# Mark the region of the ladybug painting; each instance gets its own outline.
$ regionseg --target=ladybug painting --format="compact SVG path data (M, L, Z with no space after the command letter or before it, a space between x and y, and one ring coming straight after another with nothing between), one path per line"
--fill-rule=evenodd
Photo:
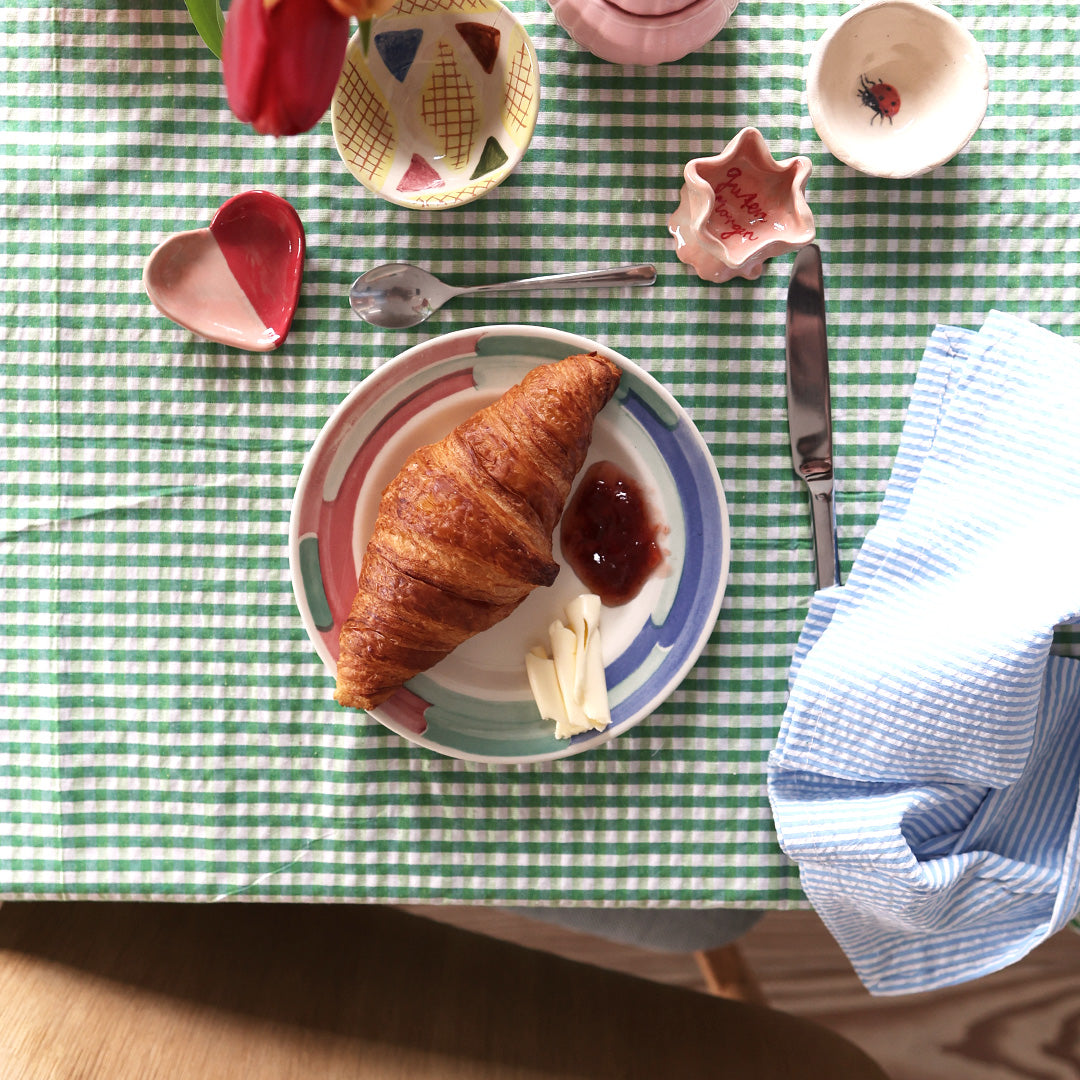
M870 82L866 76L861 75L858 90L858 95L862 103L871 109L875 115L871 117L871 125L875 118L881 118L882 122L887 118L892 125L892 119L898 112L900 108L900 96L895 87L882 81Z

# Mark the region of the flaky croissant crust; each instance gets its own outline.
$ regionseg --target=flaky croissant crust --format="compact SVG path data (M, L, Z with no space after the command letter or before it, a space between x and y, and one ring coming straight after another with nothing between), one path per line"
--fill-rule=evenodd
M615 392L620 375L617 365L596 353L575 355L534 369L500 398L459 425L442 440L415 450L383 493L374 530L363 557L356 595L340 634L336 699L344 705L368 709L382 702L412 676L434 665L464 640L506 618L537 585L551 585L559 570L552 556L552 533L589 448L595 417Z

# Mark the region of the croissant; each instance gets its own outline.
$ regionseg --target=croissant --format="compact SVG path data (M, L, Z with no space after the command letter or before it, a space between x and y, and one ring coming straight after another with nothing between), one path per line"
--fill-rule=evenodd
M615 392L620 376L617 365L593 352L535 368L494 403L474 414L438 442L415 450L382 494L374 530L363 557L356 595L339 637L336 700L344 705L369 710L388 698L412 676L431 667L465 640L506 618L535 587L553 584L559 568L552 555L552 534L589 448L595 417Z

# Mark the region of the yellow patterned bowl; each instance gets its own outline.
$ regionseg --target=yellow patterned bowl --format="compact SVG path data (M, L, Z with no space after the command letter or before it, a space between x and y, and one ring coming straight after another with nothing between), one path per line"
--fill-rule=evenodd
M490 191L505 179L525 154L534 129L539 105L540 83L536 53L525 29L499 0L401 0L393 9L364 26L351 40L332 105L332 127L337 148L348 169L366 188L393 203L413 209L441 209L462 205Z

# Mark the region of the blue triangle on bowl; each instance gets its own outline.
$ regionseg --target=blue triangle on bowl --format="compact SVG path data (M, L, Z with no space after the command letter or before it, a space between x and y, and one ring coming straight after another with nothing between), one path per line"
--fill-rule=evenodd
M377 50L388 70L398 81L403 83L416 56L423 34L421 29L383 31L375 35L374 39Z

